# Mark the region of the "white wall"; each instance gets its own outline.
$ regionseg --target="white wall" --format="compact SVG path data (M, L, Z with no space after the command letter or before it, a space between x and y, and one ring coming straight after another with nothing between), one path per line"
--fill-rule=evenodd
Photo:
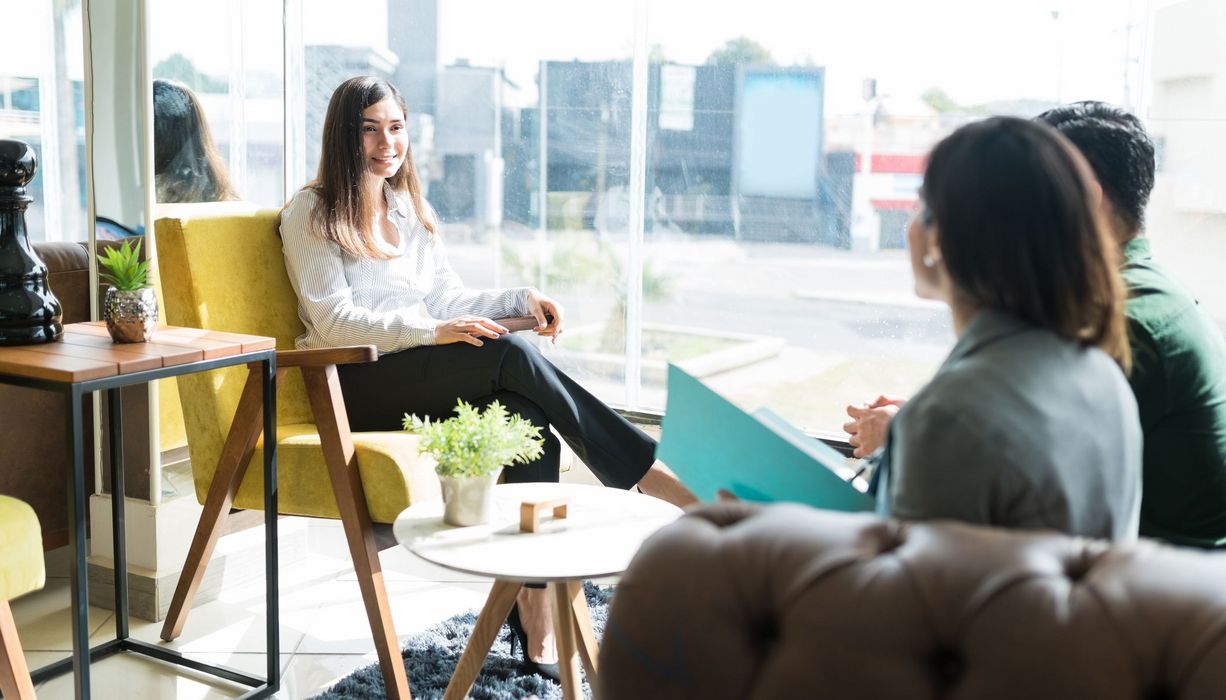
M1148 227L1156 257L1180 281L1190 288L1219 322L1226 328L1226 286L1220 277L1226 257L1226 43L1222 39L1222 27L1226 27L1226 3L1219 0L1186 0L1155 11L1153 27L1152 66L1153 89L1149 117L1150 128L1160 143L1159 174L1148 214Z

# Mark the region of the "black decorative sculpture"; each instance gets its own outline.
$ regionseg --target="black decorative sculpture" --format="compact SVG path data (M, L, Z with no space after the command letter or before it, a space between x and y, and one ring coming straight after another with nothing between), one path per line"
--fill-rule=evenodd
M0 346L46 343L58 340L63 334L62 307L47 285L48 268L29 245L24 213L32 199L26 192L25 186L32 180L36 169L36 159L33 149L23 141L0 139Z

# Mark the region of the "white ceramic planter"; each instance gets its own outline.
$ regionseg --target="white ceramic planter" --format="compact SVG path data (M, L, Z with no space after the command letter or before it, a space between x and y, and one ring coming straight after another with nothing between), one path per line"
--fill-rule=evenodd
M468 526L488 523L492 512L492 488L496 484L499 471L484 477L461 477L439 476L442 488L442 496L445 505L443 519L444 523L455 526Z

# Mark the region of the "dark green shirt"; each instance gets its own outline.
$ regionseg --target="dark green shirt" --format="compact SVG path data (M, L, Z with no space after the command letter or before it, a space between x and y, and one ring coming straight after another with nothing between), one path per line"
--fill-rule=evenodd
M1144 440L1140 534L1180 544L1205 547L1226 546L1226 339L1195 298L1166 275L1152 259L1148 239L1139 236L1125 245L1122 275L1130 293L1126 306L1133 360L1130 382L1137 401Z

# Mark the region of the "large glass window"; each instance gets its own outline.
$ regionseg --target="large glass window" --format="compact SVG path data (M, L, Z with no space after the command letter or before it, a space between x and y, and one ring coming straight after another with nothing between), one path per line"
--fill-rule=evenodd
M811 429L837 433L847 404L871 401L880 393L910 395L929 378L954 341L947 309L915 297L903 232L917 201L925 154L936 141L963 123L991 114L1030 116L1064 101L1098 98L1138 110L1142 89L1138 68L1146 14L1115 2L1054 3L874 2L810 10L802 20L789 2L765 0L694 19L697 3L652 4L648 27L652 75L648 147L646 260L672 294L644 295L642 402L658 408L662 393L657 374L646 371L664 359L679 361L735 399L750 405L765 404Z
M284 97L283 1L269 0L203 4L189 0L148 0L150 58L154 81L155 176L158 202L184 202L240 200L264 207L279 207L283 203L285 138Z
M690 1L614 3L552 0L527 7L488 0L237 1L204 7L184 0L148 0L152 74L193 90L237 197L264 206L280 206L286 195L315 174L324 107L335 85L354 74L378 74L395 82L408 98L415 155L457 269L474 286L535 284L566 304L570 326L563 342L543 349L605 400L648 411L663 407L665 362L679 362L739 402L770 405L812 429L836 431L845 405L884 393L909 394L926 380L954 340L945 309L913 297L902 231L915 202L925 152L961 123L990 114L1033 115L1050 106L1079 99L1109 100L1143 116L1158 140L1161 163L1147 225L1157 257L1226 326L1226 290L1214 282L1226 235L1226 155L1216 137L1226 119L1226 55L1215 49L1226 6L1214 0L1088 0L1050 3L872 2L832 9L773 0L719 6ZM18 31L0 46L0 135L32 142L41 161L28 220L33 240L85 239L81 3L16 3L5 12ZM288 17L289 53L275 30ZM285 99L300 106L284 121Z
M78 241L87 239L83 93L83 61L81 7L79 0L65 2L7 3L3 11L7 30L4 41L0 41L0 138L24 140L34 148L39 168L28 190L34 200L27 209L26 220L31 241Z
M315 172L324 107L333 88L352 74L378 74L393 80L408 98L415 156L456 266L471 286L535 284L566 304L570 326L562 344L544 350L604 399L638 409L663 408L665 363L677 361L741 404L768 405L813 430L838 433L845 404L872 400L878 393L911 394L929 378L954 341L946 308L914 297L903 231L916 202L925 153L958 125L995 113L1029 117L1060 103L1097 98L1136 112L1149 122L1161 146L1160 180L1149 215L1155 250L1219 318L1226 318L1226 299L1212 269L1226 236L1226 154L1214 148L1222 123L1226 64L1211 47L1226 10L1214 0L983 3L966 0L921 3L881 1L827 8L774 0L718 6L685 0L665 3L541 2L528 7L491 0L363 0L340 7L320 0L303 0L301 22L305 48L303 181Z

